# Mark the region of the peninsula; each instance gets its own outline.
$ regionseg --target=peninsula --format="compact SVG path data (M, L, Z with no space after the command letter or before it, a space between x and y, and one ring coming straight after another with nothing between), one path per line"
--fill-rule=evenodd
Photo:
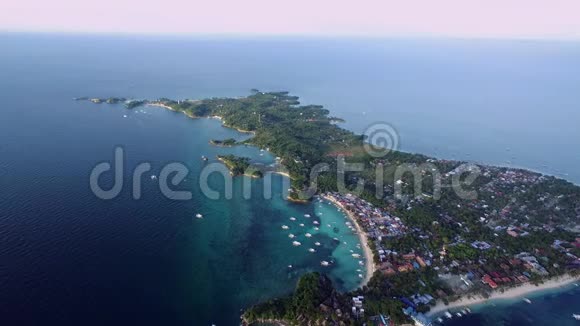
M284 92L261 92L255 89L250 96L237 98L215 98L199 100L143 100L130 105L155 105L183 113L192 118L219 116L225 126L253 133L253 137L243 142L268 150L278 157L291 181L290 199L299 201L321 196L332 202L346 212L352 221L352 231L358 233L365 247L368 274L364 279L362 287L349 293L338 293L326 276L314 273L303 276L292 295L251 306L242 315L243 324L275 321L290 325L360 325L371 322L400 324L412 322L422 326L430 323L426 313L433 309L440 312L453 308L453 302L460 302L459 307L469 304L468 297L491 297L512 288L527 289L564 277L567 282L577 280L580 274L580 187L564 180L521 169L514 169L446 160L392 150L379 157L369 152L363 136L341 128L335 123L341 119L329 117L329 111L318 105L300 105L299 98ZM248 174L245 170L251 165L249 159L232 156L220 157L234 175ZM359 164L360 169L346 169L345 164ZM225 140L214 142L218 145L235 144Z

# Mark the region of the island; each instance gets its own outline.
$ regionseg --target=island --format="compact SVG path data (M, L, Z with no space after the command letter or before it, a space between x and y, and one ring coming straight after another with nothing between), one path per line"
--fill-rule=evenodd
M239 157L231 154L229 155L218 155L218 159L229 169L232 176L236 176L243 175L255 178L261 178L263 175L261 170L255 165L254 166L250 165L250 159L246 157Z
M219 140L210 140L210 144L217 146L228 147L234 146L238 144L238 143L235 139L231 138L227 138L229 139Z
M469 313L468 304L514 291L522 293L538 288L577 281L580 274L580 187L562 179L526 170L432 158L424 155L391 150L378 157L368 150L369 140L337 125L339 118L329 116L329 111L318 105L300 105L299 98L286 92L262 92L254 89L250 96L235 98L214 98L198 100L181 100L161 99L139 102L134 105L153 105L184 113L191 118L218 117L224 125L254 135L241 143L265 149L277 156L291 182L290 200L307 201L317 198L331 201L351 219L353 232L358 234L366 250L361 262L366 264L367 275L362 275L361 287L348 293L337 292L326 276L318 273L303 275L292 295L257 304L246 309L242 316L243 324L275 322L287 325L362 325L366 323L429 325L436 312L459 315ZM218 157L234 175L260 176L250 159L229 155ZM235 145L237 141L214 141L215 145ZM356 164L362 168L346 169L344 164ZM466 195L457 195L459 187Z

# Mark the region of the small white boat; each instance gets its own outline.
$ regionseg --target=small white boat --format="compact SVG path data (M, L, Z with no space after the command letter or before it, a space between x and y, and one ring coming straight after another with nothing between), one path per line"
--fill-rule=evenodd
M309 233L307 233L304 235L308 238L312 237L313 236Z
M309 248L308 251L312 253L314 253L316 250L312 248Z
M341 241L339 239L335 237L335 238L332 239L339 242Z
M363 266L364 264L365 263L361 260L360 262L359 260L359 265Z
M302 223L299 224L300 227L304 227L305 225Z
M293 234L289 234L288 237L292 239L293 238L296 236Z
M152 174L151 179L155 180L156 178L157 180L157 176L153 175Z
M123 115L123 118L127 118L128 116L127 115Z
M443 323L443 319L440 317L438 317L437 320L439 323Z
M448 319L451 319L452 317L451 313L448 311L447 312L446 310L445 315Z
M577 320L580 320L580 314L573 314L572 317Z
M362 274L358 274L358 275L359 278L363 278L363 275Z
M462 314L458 312L455 314L459 317L462 317Z
M323 266L329 266L329 262L325 261L322 261L321 264Z
M314 225L318 225L321 224L317 221L314 221L313 223Z
M295 221L297 219L294 217L290 217L290 218L291 221Z
M320 246L322 244L319 242L315 242L315 243L316 246Z
M314 227L314 230L317 231L320 229L318 227Z
M304 214L304 217L309 218L312 216L309 214Z
M203 215L198 213L198 214L195 215L195 217L199 219L203 218Z
M354 253L353 252L352 257L356 258L360 258L362 256L360 254Z
M301 244L301 243L297 241L294 241L292 242L293 246L300 246Z
M524 298L523 301L529 304L531 304L532 303L530 299L526 298Z
M294 266L292 265L288 265L288 268L292 268Z

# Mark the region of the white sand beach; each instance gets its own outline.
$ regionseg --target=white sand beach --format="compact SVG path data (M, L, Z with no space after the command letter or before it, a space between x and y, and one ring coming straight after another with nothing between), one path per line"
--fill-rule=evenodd
M501 300L522 298L535 292L558 288L566 286L571 283L580 281L580 277L573 277L568 275L548 280L538 286L528 283L513 288L507 289L504 292L496 291L488 298L484 298L480 296L469 298L463 298L457 301L452 302L447 305L440 301L437 302L436 306L432 307L428 314L429 315L434 315L450 309L464 307L473 305L490 303L495 300Z
M366 274L360 286L362 287L366 285L370 280L377 268L376 264L374 263L373 254L371 249L368 244L368 237L357 221L356 217L341 204L333 198L326 196L322 195L322 199L323 198L329 201L335 205L343 211L352 221L357 231L365 257L365 264Z

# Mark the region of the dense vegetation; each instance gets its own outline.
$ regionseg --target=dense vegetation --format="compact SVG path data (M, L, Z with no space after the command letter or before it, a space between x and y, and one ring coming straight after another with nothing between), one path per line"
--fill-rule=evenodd
M291 199L307 199L316 192L337 191L351 192L402 220L409 230L401 236L371 239L376 262L394 267L410 263L401 257L408 254L431 258L432 265L404 272L376 273L367 286L348 294L337 294L327 277L316 274L309 274L301 278L293 295L259 304L247 310L243 319L249 323L262 320L283 320L290 324L331 323L359 324L349 313L351 295L364 295L367 316L387 314L397 323L410 322L402 312L404 305L399 299L419 293L430 293L443 301L450 301L462 294L440 280L439 274L462 275L476 271L484 274L497 271L508 276L529 274L521 265L507 266L514 256L525 251L536 255L551 277L569 271L570 255L580 256L580 248L570 245L576 240L580 215L580 188L564 180L544 176L528 171L479 165L481 173L472 183L460 178L456 181L467 190L477 190L477 198L463 199L454 191L452 174L463 166L463 162L432 159L423 155L392 151L380 158L369 155L363 148L364 137L338 127L335 123L340 120L329 116L329 111L317 105L300 105L298 98L285 92L264 93L254 90L251 96L240 98L219 98L177 101L163 98L155 102L194 117L220 116L225 125L239 130L253 132L254 136L244 142L266 149L275 154L290 176L293 190L290 194ZM262 176L260 170L253 167L248 158L227 155L219 157L234 175ZM361 171L345 171L340 169L340 161L363 164ZM320 171L316 180L309 179L313 168L321 163L327 165L327 172ZM230 146L239 144L233 139L211 141L215 145ZM490 243L490 248L483 250L471 246L475 240ZM489 291L477 278L472 291ZM540 282L544 276L530 274L530 282ZM380 260L377 253L380 248L391 252ZM565 241L566 249L553 245L555 240ZM518 233L515 237L507 233L508 228L515 228ZM419 312L428 310L430 304L416 307ZM441 186L439 197L434 199L438 182ZM133 106L143 105L146 101L134 101ZM577 273L580 266L571 266L572 272ZM399 173L402 166L406 168L406 173ZM401 193L396 193L396 185L400 186ZM377 176L381 177L383 183L378 183Z
M290 325L303 325L307 324L328 325L337 325L341 323L345 325L355 324L348 312L339 308L348 307L348 297L336 291L327 276L316 273L310 273L301 277L293 294L287 297L271 300L246 310L242 317L245 324L251 324L256 322L272 320L283 321Z
M227 147L237 145L237 141L236 140L232 138L227 138L229 139L221 140L211 140L210 142L212 145L221 146Z
M236 176L245 174L250 166L250 159L245 157L239 157L229 154L231 155L218 156L218 159L222 161L226 165L230 171L232 175Z

